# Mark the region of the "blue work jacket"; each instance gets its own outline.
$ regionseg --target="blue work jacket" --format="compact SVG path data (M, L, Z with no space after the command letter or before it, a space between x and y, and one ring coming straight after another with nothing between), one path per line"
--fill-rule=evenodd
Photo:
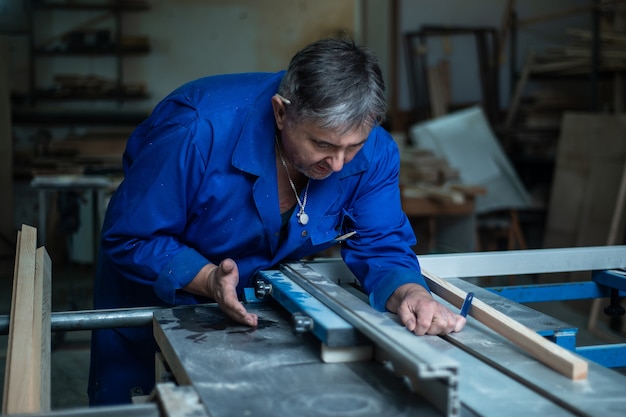
M383 312L387 299L398 286L412 281L425 285L412 245L416 244L413 230L401 207L399 184L399 152L390 134L381 127L374 127L359 154L338 172L323 180L311 180L306 211L310 218L307 225L298 224L295 212L282 230L279 207L274 139L276 130L271 101L284 74L280 72L212 76L193 81L177 89L156 106L150 117L137 128L129 138L124 156L125 177L109 203L104 223L94 297L96 309L156 305L194 304L200 300L182 290L208 262L216 264L228 257L237 261L240 277L238 291L249 285L258 271L274 267L282 261L299 259L335 245L337 236L353 231L357 233L341 244L342 257L368 294L372 306ZM92 385L98 380L93 363L121 346L96 335L92 348ZM123 336L126 351L145 345L138 329L116 330Z

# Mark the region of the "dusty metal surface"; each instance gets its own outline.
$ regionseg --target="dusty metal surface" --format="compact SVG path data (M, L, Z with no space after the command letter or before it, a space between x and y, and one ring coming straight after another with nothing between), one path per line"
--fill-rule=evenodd
M570 380L530 357L497 334L470 317L467 325L462 332L449 335L444 339L437 337L423 337L428 346L459 362L459 396L463 410L471 410L479 415L538 415L621 416L626 408L626 396L622 395L626 387L626 376L590 362L588 380L580 381ZM512 301L458 278L448 278L449 282L466 291L473 291L476 297L526 326L546 336L565 331L577 331L571 325ZM337 282L350 282L353 276L341 261L329 260L306 264ZM579 267L570 263L570 267Z
M238 325L227 318L217 308L203 307L157 311L154 316L155 336L167 361L178 381L193 385L213 417L253 415L258 416L385 416L441 415L411 391L408 386L380 363L371 361L346 364L325 364L319 360L319 344L310 338L293 334L289 323L277 307L263 303L247 306L260 316L258 328L254 329Z
M319 342L310 335L294 335L286 310L272 301L247 305L261 317L257 330L240 326L226 318L217 307L208 305L155 311L155 335L178 381L193 385L214 417L248 415L271 416L288 416L452 415L450 407L441 409L441 403L449 404L449 383L454 384L459 407L452 412L464 417L548 415L553 416L621 416L626 408L625 376L591 363L588 380L573 381L563 377L525 354L495 333L471 318L463 331L443 338L434 336L416 337L406 331L400 339L388 338L388 343L376 344L376 360L354 363L324 364L319 357ZM471 291L496 308L537 331L562 331L569 328L567 324L458 279L452 279L455 285ZM339 293L334 282L350 283L352 279L338 263L315 263L314 269L329 277L330 284L321 280L305 290L317 296L321 286L325 295L320 298L331 307L353 313L362 310L353 300L364 301L354 291ZM364 320L371 321L379 331L381 320L402 330L396 316L390 313L376 313L377 317L366 315ZM425 361L420 364L393 357L403 350L415 351ZM319 278L303 264L297 263L292 269L313 283ZM430 379L408 377L407 365L417 375L439 375ZM372 340L372 334L362 330L357 320L357 330ZM410 391L416 387L423 390L421 398ZM449 379L442 370L457 369ZM431 405L423 397L425 392L433 396ZM390 335L383 332L383 339Z
M490 367L508 376L573 415L584 416L621 417L626 409L626 376L589 361L588 377L584 380L572 380L556 372L514 347L504 338L470 318L467 326L462 332L448 336L447 339ZM462 379L468 374L461 372ZM469 368L475 370L479 368Z

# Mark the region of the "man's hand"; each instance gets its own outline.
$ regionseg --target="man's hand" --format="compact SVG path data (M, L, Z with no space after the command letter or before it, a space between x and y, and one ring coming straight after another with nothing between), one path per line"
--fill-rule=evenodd
M236 290L239 280L239 276L237 264L231 259L227 258L218 265L209 264L205 266L185 289L190 292L202 295L215 300L223 312L229 316L234 321L253 327L258 325L258 315L249 313L238 299Z
M458 332L463 328L466 322L465 318L451 311L443 305L436 301L426 289L420 285L416 284L406 284L397 288L387 301L386 306L388 310L397 314L402 324L410 331L418 335L445 335L452 332Z

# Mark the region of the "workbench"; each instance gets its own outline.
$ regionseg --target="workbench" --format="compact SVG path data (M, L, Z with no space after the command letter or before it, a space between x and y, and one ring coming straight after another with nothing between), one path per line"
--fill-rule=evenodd
M215 305L162 310L154 313L155 337L177 383L194 387L211 416L324 416L335 415L368 416L390 415L509 416L547 415L554 416L586 415L621 416L626 408L626 377L591 361L588 376L583 382L568 379L529 356L499 335L471 318L462 332L443 337L429 336L415 337L407 332L394 333L389 327L395 315L370 312L365 298L354 291L354 278L340 260L287 265L283 271L267 271L263 276L273 283L274 300L249 303L248 308L260 316L259 328L252 329L233 323ZM357 315L358 335L363 336L363 323L367 323L384 337L394 341L389 347L373 341L373 357L336 363L322 359L329 343L348 349L336 334L337 328L323 330L325 318L315 319L309 333L295 332L293 314L308 309L315 315L321 308L305 298L311 287L303 291L288 278L295 275L319 277L312 281L336 302ZM576 334L577 328L459 278L448 278L449 282L468 292L547 338ZM409 356L388 350L398 348L407 349ZM328 287L323 279L329 279L342 289Z
M596 362L601 356L590 353L583 378L572 378L559 372L546 361L478 317L482 303L536 336L558 355L566 351L581 361L589 352L576 346L577 328L503 296L504 289L481 288L466 278L473 277L577 271L593 271L590 283L575 283L574 287L593 288L595 296L626 295L625 246L608 247L429 255L419 257L425 278L434 271L449 285L466 293L473 293L475 300L463 331L445 336L416 336L404 329L394 314L375 311L369 305L354 276L340 258L284 263L272 270L261 271L245 293L246 308L259 315L259 326L252 328L240 325L227 318L215 304L57 313L50 314L52 332L117 327L152 326L160 351L157 355L157 385L145 405L80 410L80 414L169 417L182 416L414 416L583 416L622 417L626 408L626 376ZM510 294L539 294L538 299L547 300L544 288L510 288ZM433 289L434 297L454 311L459 307L443 298ZM74 411L51 413L55 416L78 415ZM0 316L0 330L8 329ZM626 353L626 344L615 347ZM563 285L560 294L570 294Z
M49 194L61 192L76 192L80 193L84 192L91 193L92 201L91 238L93 262L97 259L97 252L99 245L100 232L105 209L105 195L113 189L113 181L109 178L105 176L71 175L36 175L31 182L31 187L37 190L38 194L38 212L39 224L37 229L38 233L38 241L40 245L46 245L48 209Z

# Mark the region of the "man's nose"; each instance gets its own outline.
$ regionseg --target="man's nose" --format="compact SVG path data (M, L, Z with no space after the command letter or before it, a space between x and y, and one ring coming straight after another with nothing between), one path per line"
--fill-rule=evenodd
M334 172L338 172L342 169L345 162L345 158L346 156L344 151L338 151L332 154L329 158L329 164Z

